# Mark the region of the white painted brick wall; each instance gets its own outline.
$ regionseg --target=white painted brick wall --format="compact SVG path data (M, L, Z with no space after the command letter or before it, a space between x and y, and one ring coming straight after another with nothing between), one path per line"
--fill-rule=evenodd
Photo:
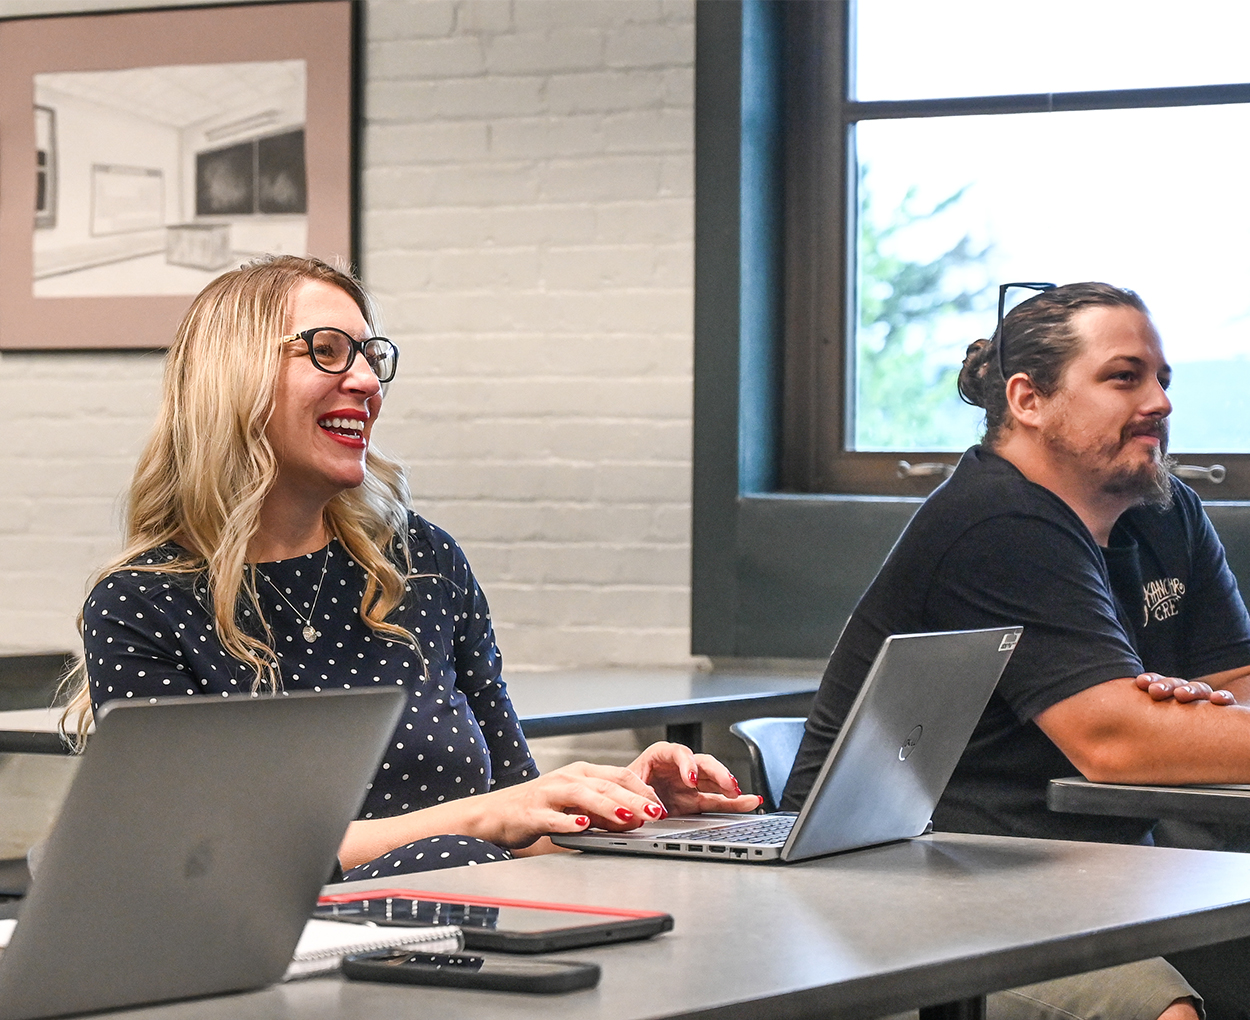
M21 423L0 451L0 653L70 650L77 641L75 621L89 575L118 549L122 494L151 425L158 400L163 359L159 355L117 352L93 354L3 353L0 357L0 404L13 421Z
M491 600L505 658L511 666L686 663L688 658L689 467L692 334L693 4L684 0L371 0L368 9L363 273L382 300L387 331L403 346L402 367L375 436L409 464L418 508L461 539ZM60 650L74 644L73 622L89 572L117 548L118 501L156 409L161 360L148 354L0 354L0 406L21 421L0 458L0 652ZM138 5L132 0L0 0L0 15Z
M392 388L375 437L410 465L418 508L460 538L491 600L505 659L514 665L686 662L689 657L689 475L692 327L693 5L625 0L475 0L471 3L382 1L369 6L364 274L383 302L387 330L403 347L401 375Z

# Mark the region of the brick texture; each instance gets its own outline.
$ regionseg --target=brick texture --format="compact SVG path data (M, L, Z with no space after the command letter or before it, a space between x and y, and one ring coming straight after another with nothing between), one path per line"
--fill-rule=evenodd
M418 508L460 538L491 600L505 659L514 666L681 663L689 661L689 479L692 291L693 5L623 0L482 0L456 5L455 25L441 35L399 17L392 2L370 7L370 52L387 53L385 71L371 72L367 111L364 275L381 298L388 331L404 348L404 371L394 384L375 437L409 465Z
M689 506L692 322L693 3L682 0L372 0L367 5L363 275L382 301L385 328L404 351L375 439L410 466L417 509L459 537L491 601L505 660L512 668L689 663ZM162 359L151 354L0 354L0 400L25 423L0 456L0 653L66 649L75 643L74 619L90 572L117 549L121 495L156 409ZM114 4L44 0L39 11L98 9ZM26 0L0 0L0 16L27 13Z

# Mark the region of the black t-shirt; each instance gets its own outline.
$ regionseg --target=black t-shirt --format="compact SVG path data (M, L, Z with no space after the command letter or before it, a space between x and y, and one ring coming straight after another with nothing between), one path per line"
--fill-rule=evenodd
M1190 678L1250 664L1250 621L1219 541L1194 492L1175 479L1172 508L1137 507L1123 514L1112 531L1108 548L1101 549L1078 516L1055 494L1027 480L1013 465L984 449L975 446L965 454L954 474L919 509L854 611L828 664L782 805L794 810L802 803L886 635L1023 624L1024 633L934 815L935 826L943 830L1118 842L1143 841L1151 828L1150 821L1052 813L1044 805L1047 781L1078 772L1032 720L1045 709L1094 685L1150 670Z

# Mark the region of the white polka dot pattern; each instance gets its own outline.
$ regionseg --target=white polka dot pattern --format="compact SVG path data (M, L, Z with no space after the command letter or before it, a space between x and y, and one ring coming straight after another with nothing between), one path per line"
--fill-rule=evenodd
M458 545L445 532L412 514L407 539L415 571L401 605L389 618L417 636L421 652L366 627L359 614L366 574L337 541L331 543L313 623L319 635L310 643L291 605L306 615L310 610L325 551L261 566L290 604L265 585L258 586L260 610L268 624L285 691L400 685L409 689L409 701L366 796L361 818L391 816L534 777L538 775L500 677L501 663L486 602ZM84 606L84 639L94 707L112 699L183 695L232 696L251 692L251 670L225 652L215 634L206 579L124 568L97 583ZM135 564L157 565L174 557L173 547L162 547L139 557ZM263 633L252 606L240 611L241 624L258 638Z
M479 864L512 859L511 853L491 843L469 836L434 836L406 844L365 863L348 870L342 878L346 881L351 881Z

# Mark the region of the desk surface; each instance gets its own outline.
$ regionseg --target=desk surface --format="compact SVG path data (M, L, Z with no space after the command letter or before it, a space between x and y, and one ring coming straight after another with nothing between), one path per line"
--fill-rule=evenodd
M1050 780L1046 801L1052 811L1140 818L1170 818L1196 822L1250 823L1250 786L1159 786L1095 783L1079 777Z
M737 720L762 715L805 715L820 681L820 664L814 664L811 672L705 672L673 670L587 670L516 674L508 680L509 693L528 738L638 727ZM0 753L65 753L56 732L60 709L33 709L0 712Z
M830 1015L851 1020L978 995L989 991L1250 934L1250 874L1243 855L1146 847L939 834L902 843L788 866L749 866L696 861L559 855L359 884L360 888L387 886L659 909L674 914L675 931L645 942L569 952L568 958L595 960L604 968L599 988L552 997L347 982L330 976L252 993L115 1014L153 1020L247 1020L255 1018L371 1020L440 1017L523 1020L638 1020L663 1017L773 1018Z
M672 670L605 669L516 674L508 678L508 691L528 737L539 737L611 729L704 722L715 720L733 721L763 715L805 715L820 681L824 663L818 663L808 672L707 672Z
M57 726L60 715L60 709L24 709L0 712L0 753L26 753L67 754L68 750L57 734Z

